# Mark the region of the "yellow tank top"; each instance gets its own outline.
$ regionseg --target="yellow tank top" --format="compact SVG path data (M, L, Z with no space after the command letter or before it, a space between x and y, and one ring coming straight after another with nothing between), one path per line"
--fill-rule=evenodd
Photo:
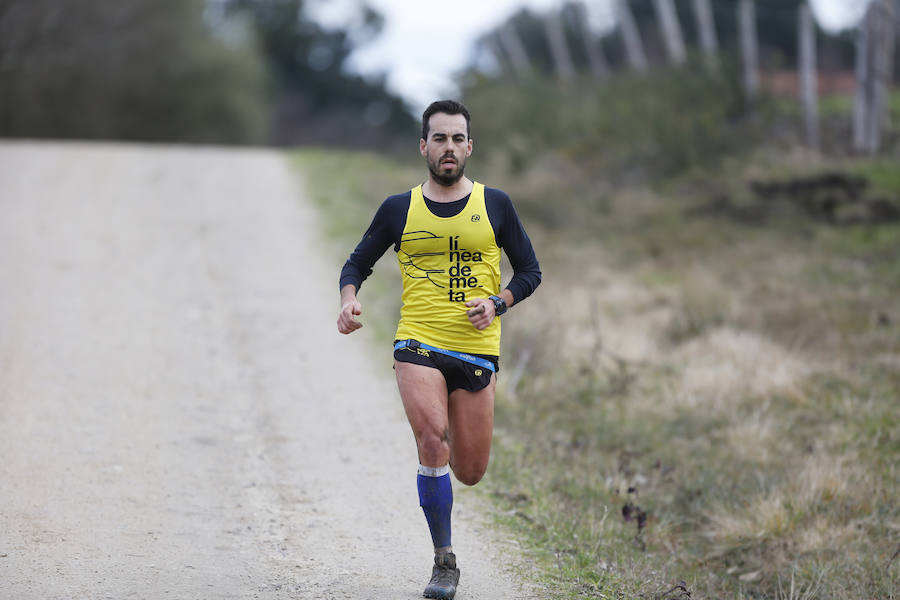
M403 281L401 316L395 339L414 339L437 347L476 354L499 355L501 326L499 317L486 329L479 332L467 318L465 302L474 298L499 294L500 280L500 252L485 207L484 186L476 182L466 205L458 215L445 218L434 215L425 204L421 186L412 189L406 222L397 255Z

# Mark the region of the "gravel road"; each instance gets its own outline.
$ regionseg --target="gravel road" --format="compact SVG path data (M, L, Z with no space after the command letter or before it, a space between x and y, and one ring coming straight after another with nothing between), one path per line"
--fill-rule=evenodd
M419 598L430 571L431 543L415 492L416 452L385 360L376 359L366 329L347 338L336 333L338 265L321 249L314 211L303 199L302 183L282 155L274 151L102 144L7 142L0 147L0 599L186 599L267 598L400 600ZM478 499L458 485L454 540L462 571L458 600L538 597L513 585L499 558L516 553L479 519Z

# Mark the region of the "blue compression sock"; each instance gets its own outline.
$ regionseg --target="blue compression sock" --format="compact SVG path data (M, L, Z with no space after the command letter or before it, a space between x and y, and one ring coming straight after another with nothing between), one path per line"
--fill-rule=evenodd
M427 520L435 548L442 548L451 546L451 514L453 499L452 490L449 473L449 465L435 468L419 465L417 482L420 504Z

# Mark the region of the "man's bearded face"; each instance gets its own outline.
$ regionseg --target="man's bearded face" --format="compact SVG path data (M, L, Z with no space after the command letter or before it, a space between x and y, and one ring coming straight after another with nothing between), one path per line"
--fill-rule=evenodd
M431 116L428 140L424 142L422 149L426 159L429 170L435 182L443 186L451 186L460 180L463 176L467 158L471 151L471 141L468 136L466 123L464 115L448 115L441 112Z

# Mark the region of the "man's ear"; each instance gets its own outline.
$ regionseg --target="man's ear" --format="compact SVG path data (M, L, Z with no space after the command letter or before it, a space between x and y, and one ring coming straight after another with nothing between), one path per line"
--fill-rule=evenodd
M420 138L420 152L424 157L426 154L426 140Z
M467 147L467 156L471 156L473 149L473 139L469 137Z

